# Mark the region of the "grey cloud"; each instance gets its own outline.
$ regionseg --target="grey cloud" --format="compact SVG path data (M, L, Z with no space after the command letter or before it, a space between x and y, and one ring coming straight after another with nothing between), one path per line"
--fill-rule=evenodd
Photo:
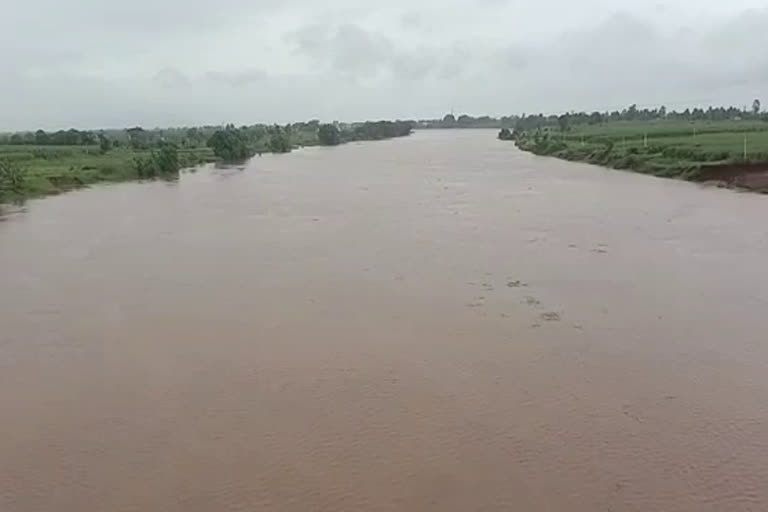
M298 52L305 55L326 66L331 70L353 78L363 78L374 76L399 80L423 80L447 64L447 61L457 58L454 48L438 48L426 46L399 48L392 39L383 34L365 30L355 25L347 24L336 28L313 25L307 26L288 37L296 43Z
M386 37L379 34L367 31L355 25L345 24L334 28L318 25L310 25L294 33L289 39L295 41L298 51L314 59L319 63L329 66L332 70L354 76L369 76L375 74L383 66L390 62L394 51L391 41Z
M317 117L331 119L439 116L452 107L475 114L606 108L632 103L690 102L704 98L714 103L744 103L768 89L768 11L763 0L680 0L648 4L641 0L611 0L537 0L484 0L480 7L474 0L393 0L377 7L354 0L328 0L321 5L311 0L135 0L131 2L38 0L8 4L0 17L0 46L6 50L0 90L0 130L52 127L225 122L286 121Z
M530 62L536 58L536 53L535 49L518 44L515 44L501 51L501 57L500 55L503 64L507 66L512 70L519 71L526 67Z
M334 66L339 70L357 72L374 72L379 66L390 58L393 51L391 43L386 37L371 33L351 24L340 27L331 41L331 49Z
M410 11L401 15L400 19L400 23L403 28L408 29L417 29L423 27L423 18L421 14L417 12Z
M329 37L329 28L320 24L312 24L285 35L284 40L288 43L294 43L298 53L303 53L315 57L320 57L325 54Z
M438 73L438 78L443 81L452 81L463 77L467 71L468 63L472 63L472 57L466 48L462 46L457 46L448 51L443 54L443 58L439 66Z
M264 82L268 77L267 73L260 69L252 68L239 71L222 72L220 71L210 71L205 74L206 78L211 81L235 87L240 87L249 85L260 82Z
M398 79L409 80L421 80L427 77L436 67L438 63L438 58L432 53L425 49L412 54L403 54L394 58L392 62L392 71Z
M189 84L189 80L187 76L179 70L171 66L167 66L158 71L153 78L153 81L162 87L171 88L183 87Z
M40 27L49 28L60 24L61 28L59 34L63 36L75 28L80 31L127 30L139 36L155 30L164 33L180 31L191 31L210 28L223 24L232 24L245 14L274 11L283 7L286 3L275 0L260 0L256 2L249 0L218 0L214 2L203 0L190 0L183 2L175 0L133 0L129 2L120 2L97 0L79 0L75 2L63 2L59 0L38 0L34 2L17 3L12 7L6 8L6 12L10 11L11 16L0 22L0 27L11 24L15 21L29 24L25 28L33 33Z

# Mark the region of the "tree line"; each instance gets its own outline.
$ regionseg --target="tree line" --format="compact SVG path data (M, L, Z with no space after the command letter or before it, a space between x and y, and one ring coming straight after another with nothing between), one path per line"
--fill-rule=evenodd
M212 134L207 143L217 157L224 161L235 161L244 160L262 152L281 153L290 152L294 147L304 145L319 145L332 146L356 140L379 140L409 135L413 128L412 123L399 121L382 121L348 124L332 123L327 125L313 121L306 123L282 126L276 125L268 127L263 126L243 127L238 128L233 125L228 125Z
M665 106L639 109L635 103L622 110L583 112L570 112L558 115L531 114L518 117L513 120L512 128L516 131L526 131L549 127L558 128L562 131L567 131L571 125L584 124L594 125L608 122L625 121L653 121L657 120L696 121L757 120L768 122L768 113L762 111L762 106L759 99L755 99L752 103L751 109L746 108L728 107L688 108L682 111L668 110Z
M505 116L498 118L487 115L476 117L466 114L462 114L457 117L452 112L445 115L442 119L424 120L418 121L417 126L423 129L444 129L467 128L497 128L505 126L511 126L514 116Z
M38 145L42 146L53 145L69 146L92 145L97 143L97 135L90 131L81 131L74 129L69 129L49 133L43 130L38 130L35 132L25 132L0 135L0 144L11 145Z
M29 179L31 165L55 166L62 158L79 157L88 162L75 165L96 172L100 170L112 180L116 171L125 178L150 179L160 177L173 179L182 168L196 165L214 158L226 162L240 162L262 152L287 153L297 147L315 145L333 146L347 142L362 140L378 140L410 135L414 123L407 121L380 121L356 123L321 123L317 119L313 121L283 125L219 126L161 129L146 129L137 126L123 130L81 131L72 129L49 134L43 131L8 134L0 134L0 145L33 146L0 154L0 200L23 197L32 185L41 180ZM115 149L121 148L119 156L103 160L98 157ZM63 147L47 148L34 146L82 146L78 149ZM71 183L85 183L76 175ZM98 180L91 175L90 180Z
M219 127L208 126L187 128L147 129L137 126L122 130L82 131L73 129L48 132L41 130L0 135L0 145L59 146L97 146L103 154L114 148L123 147L135 150L146 150L159 149L171 143L181 148L198 148L211 147L222 159L233 160L247 158L261 152L285 153L298 146L313 145L334 145L355 140L376 140L409 135L415 123L408 121L378 121L346 124L342 123L321 124L318 120L283 125L254 125L237 127L230 125Z

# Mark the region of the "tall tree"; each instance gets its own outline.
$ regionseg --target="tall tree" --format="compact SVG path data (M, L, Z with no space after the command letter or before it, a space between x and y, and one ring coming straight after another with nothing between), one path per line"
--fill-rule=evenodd
M46 145L50 143L50 138L46 132L42 130L37 130L35 133L35 144L40 145Z
M134 127L126 130L130 140L130 144L133 149L146 149L149 145L149 135L143 128L139 127Z
M320 144L329 146L341 144L341 139L340 132L336 125L332 124L324 124L319 126L318 133L318 137Z
M286 153L290 152L292 148L291 135L289 130L283 128L278 125L276 125L269 129L270 133L268 143L268 147L271 152L276 153Z
M99 144L101 153L104 154L111 150L112 146L112 141L107 136L100 132L98 135Z
M253 152L246 133L245 129L238 129L231 125L222 130L217 130L210 138L207 143L208 147L212 148L215 156L225 161L230 162L244 160L252 156Z

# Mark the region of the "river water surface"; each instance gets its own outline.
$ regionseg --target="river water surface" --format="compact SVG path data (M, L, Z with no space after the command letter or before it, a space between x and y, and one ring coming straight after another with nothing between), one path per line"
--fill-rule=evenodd
M95 187L29 203L21 210L6 212L0 223L0 506L2 512L425 511L764 511L768 503L768 198L531 156L483 131L419 132L406 139L307 150L253 159L245 170L204 168L173 183L133 183Z

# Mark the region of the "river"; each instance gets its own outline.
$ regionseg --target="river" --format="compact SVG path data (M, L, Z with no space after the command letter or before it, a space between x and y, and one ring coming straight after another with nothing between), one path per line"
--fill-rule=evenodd
M175 182L129 183L94 187L36 201L4 214L0 227L0 505L2 512L421 511L767 511L768 507L768 198L533 156L497 140L490 131L433 131L395 140L313 149L253 159L245 169L202 169Z

